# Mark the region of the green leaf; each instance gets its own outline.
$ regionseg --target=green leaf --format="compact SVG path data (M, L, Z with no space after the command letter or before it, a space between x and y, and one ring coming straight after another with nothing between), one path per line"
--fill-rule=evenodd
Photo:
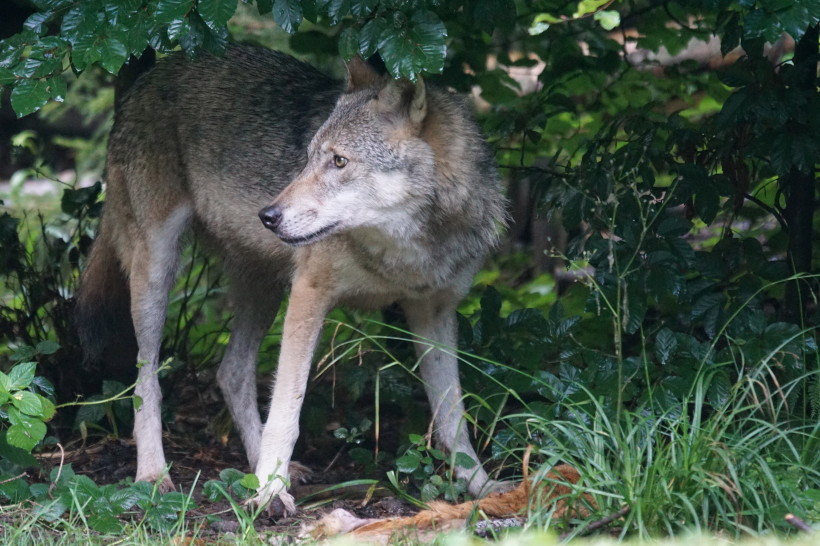
M614 29L620 25L620 15L618 11L612 10L607 10L603 11L595 12L594 18L605 30L610 31Z
M43 409L39 398L34 393L27 391L19 391L11 396L11 403L22 413L32 416L40 417Z
M330 0L327 6L328 14L331 20L331 24L335 25L339 23L343 18L347 16L351 9L350 0Z
M40 395L35 395L39 399L41 406L41 411L38 416L44 421L48 421L55 415L56 409L54 405L51 401L44 397Z
M126 46L128 39L127 35L120 29L113 27L108 27L105 34L100 37L99 45L101 57L100 62L101 66L109 72L116 75L128 57L128 50Z
M396 466L399 471L400 472L408 474L414 472L418 467L421 461L420 457L415 453L409 452L403 456L396 461Z
M38 352L45 355L49 355L54 353L60 348L59 344L53 341L49 340L44 340L37 344L36 348ZM65 84L64 80L62 84Z
M35 13L29 16L25 21L23 25L26 28L38 34L42 34L44 31L44 25L49 18L53 15L49 10L45 12Z
M447 35L447 31L444 25L437 15L427 10L415 12L410 21L415 25L410 35L411 40L415 42L421 57L421 65L424 70L430 73L437 73L443 71L446 48L444 39Z
M380 53L388 69L394 78L398 79L404 77L414 81L422 68L421 59L413 54L416 47L406 34L398 33L392 28L387 28L381 36L379 47Z
M273 6L273 17L277 24L284 30L289 33L295 33L301 23L303 18L303 12L300 0L276 0Z
M455 465L462 468L467 469L471 469L475 467L476 463L471 457L466 454L462 452L457 452L455 455Z
M388 24L385 18L377 17L365 24L359 34L359 51L364 58L368 58L375 53L380 42L381 36L388 28Z
M0 457L1 457L16 465L26 468L33 467L39 467L38 461L26 450L10 445L7 440L7 431L0 431Z
M0 68L0 86L9 84L13 83L17 80L17 76L10 69L4 68Z
M139 396L134 394L132 399L133 401L134 412L138 411L141 406L143 402L143 399Z
M185 36L191 31L188 18L187 17L173 20L168 26L167 33L168 31L168 38L171 40L175 40L181 36Z
M198 0L197 7L198 12L209 28L213 30L217 30L226 25L237 9L237 0Z
M87 518L88 526L94 530L102 534L120 534L123 532L124 528L123 524L113 515L105 514L98 515L91 515Z
M10 385L8 391L24 389L31 385L35 375L36 363L32 362L18 364L13 367L9 374Z
M609 0L581 0L578 5L576 11L573 16L576 18L578 18L584 15L594 12L601 7L608 3Z
M429 502L436 499L439 494L439 490L436 486L431 483L427 483L422 487L421 492L421 500L424 502Z
M249 473L244 476L239 482L242 486L248 489L256 491L260 487L260 483L258 478L254 473Z
M162 23L169 23L175 19L182 18L188 15L193 5L193 0L159 0L154 11L154 16L156 21Z
M373 11L378 3L378 0L352 0L351 9L354 15L361 19L363 19L370 15Z
M359 47L359 32L353 27L349 27L340 34L339 41L339 53L344 59L348 61L354 57L358 53Z
M18 82L13 89L11 95L11 104L18 118L22 117L37 111L46 104L50 95L48 91L48 82L44 79L25 79Z
M731 390L731 384L729 378L725 372L719 371L712 377L706 395L710 405L711 405L715 408L719 408L723 406L728 402Z
M47 431L46 426L42 421L21 414L14 408L8 408L9 420L14 424L7 430L7 440L10 445L29 451L35 447L38 442L44 438Z
M695 208L701 218L706 225L712 224L720 208L720 196L712 184L706 183L701 183L698 188L695 197Z
M112 493L109 498L110 503L114 506L118 513L122 513L131 509L140 499L140 494L131 488L127 487Z
M668 364L670 359L675 353L677 349L677 340L669 328L664 328L656 335L655 349L655 353L657 357L663 365Z

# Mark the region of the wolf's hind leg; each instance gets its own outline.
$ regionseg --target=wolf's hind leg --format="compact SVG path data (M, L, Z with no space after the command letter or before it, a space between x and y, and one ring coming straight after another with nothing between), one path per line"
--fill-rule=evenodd
M434 417L434 422L438 439L443 443L447 452L462 452L475 461L476 465L471 470L456 466L456 476L467 480L470 494L476 497L488 493L488 476L470 442L458 371L458 361L455 355L457 348L457 323L455 310L457 299L444 296L427 300L412 300L401 303L411 331L419 337L434 343L437 347L420 340L415 344L417 354L421 359L420 372Z
M136 481L155 481L161 477L165 464L162 442L162 427L160 413L162 396L157 376L158 362L163 328L166 316L170 290L174 282L179 263L180 253L179 239L186 227L191 216L191 206L184 204L171 211L156 229L146 232L138 240L134 241L130 267L131 311L139 348L138 359L141 364L135 394L142 402L135 412L134 435L137 447L137 470ZM160 489L166 491L173 488L173 482L166 475L160 484Z
M251 470L255 469L258 461L262 431L262 425L257 402L257 382L256 373L258 352L261 344L276 316L282 300L283 287L278 285L268 286L264 284L243 281L241 276L235 274L231 284L231 290L235 312L231 335L224 357L217 373L217 380L227 404L235 425L238 429L244 445Z

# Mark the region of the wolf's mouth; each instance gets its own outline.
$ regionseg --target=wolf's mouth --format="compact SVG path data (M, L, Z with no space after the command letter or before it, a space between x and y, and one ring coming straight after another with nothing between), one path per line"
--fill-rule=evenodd
M339 223L336 222L321 229L311 234L306 236L289 238L279 235L280 240L291 246L303 246L320 240L330 233L333 229L337 227Z

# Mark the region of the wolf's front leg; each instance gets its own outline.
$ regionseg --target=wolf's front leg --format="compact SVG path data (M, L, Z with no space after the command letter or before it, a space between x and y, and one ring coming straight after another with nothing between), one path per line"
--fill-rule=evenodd
M325 316L331 305L330 293L305 274L298 277L294 282L286 315L279 361L268 419L263 430L259 460L255 472L261 485L253 501L261 505L267 504L275 495L279 495L289 513L296 511L292 498L286 491L290 459L299 433L299 417L313 356L322 328Z
M420 370L434 417L435 430L437 437L443 444L448 453L461 452L469 456L477 464L471 469L455 467L456 477L467 480L470 494L477 497L489 492L489 480L470 442L458 371L457 348L457 327L456 306L459 300L454 294L439 295L435 299L406 301L401 304L412 332L421 338L416 344L416 351L421 359Z

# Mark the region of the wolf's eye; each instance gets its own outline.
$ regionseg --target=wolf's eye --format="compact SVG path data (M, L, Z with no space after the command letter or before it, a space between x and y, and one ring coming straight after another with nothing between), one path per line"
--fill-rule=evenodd
M344 157L336 155L334 157L334 163L336 167L340 169L345 167L348 163L348 159Z

